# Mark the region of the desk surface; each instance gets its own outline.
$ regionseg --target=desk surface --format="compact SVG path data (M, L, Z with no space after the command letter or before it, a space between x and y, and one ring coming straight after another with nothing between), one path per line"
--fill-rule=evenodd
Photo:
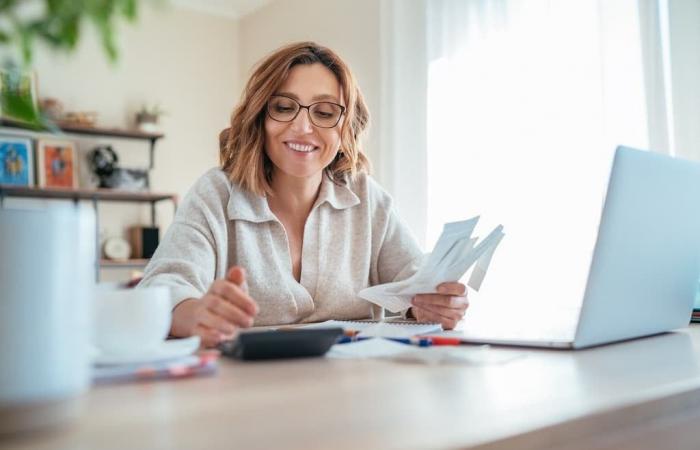
M579 351L489 348L488 352L516 352L521 356L503 364L430 366L378 360L340 360L318 359L247 363L222 360L216 377L98 387L90 391L84 402L85 409L79 423L63 429L12 440L12 449L164 448L297 448L320 449L364 448L593 448L654 448L654 441L673 439L678 449L686 442L696 445L699 433L692 424L700 422L700 327L693 327L674 333Z

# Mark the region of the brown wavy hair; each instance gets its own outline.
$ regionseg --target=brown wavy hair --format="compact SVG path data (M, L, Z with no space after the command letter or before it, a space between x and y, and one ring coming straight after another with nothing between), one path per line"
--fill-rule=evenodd
M267 102L286 79L291 69L294 65L321 63L335 75L342 89L343 100L346 106L345 116L341 128L341 140L340 149L335 158L324 170L336 184L347 175L353 177L360 172L368 172L370 167L369 161L361 149L361 137L369 125L369 112L355 79L347 64L332 50L312 42L298 42L279 48L257 64L231 117L230 127L219 133L221 169L228 174L231 181L239 184L242 188L259 195L272 194L270 182L273 174L273 164L265 152L265 123Z

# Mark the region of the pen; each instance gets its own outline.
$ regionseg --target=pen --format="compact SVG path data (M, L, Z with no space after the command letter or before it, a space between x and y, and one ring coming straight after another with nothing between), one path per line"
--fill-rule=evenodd
M435 336L430 337L424 337L424 339L430 339L432 345L444 346L445 345L461 345L462 341L457 337Z
M409 345L416 345L420 347L425 347L433 345L431 338L420 338L416 337L404 338L392 338L388 337L384 339Z
M429 346L433 344L431 338L420 338L416 337L404 338L400 338L382 337L385 339L404 344L409 345L416 345L421 347L425 347ZM350 336L346 335L341 337L335 342L338 344L344 344L372 339L375 337L365 336Z
M352 336L346 335L339 337L335 344L344 344L353 342L364 341L362 340L373 339L370 337L359 337L355 335Z

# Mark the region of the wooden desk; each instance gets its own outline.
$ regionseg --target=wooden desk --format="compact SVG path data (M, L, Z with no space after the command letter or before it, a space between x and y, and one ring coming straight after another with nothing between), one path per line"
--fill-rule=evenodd
M255 448L356 449L373 448L608 449L697 448L700 438L700 327L693 327L680 332L581 351L488 349L493 352L521 352L525 354L505 364L474 366L431 366L375 360L352 361L319 359L258 363L223 362L215 377L94 388L85 399L85 410L81 420L73 426L0 443L18 449L206 449Z

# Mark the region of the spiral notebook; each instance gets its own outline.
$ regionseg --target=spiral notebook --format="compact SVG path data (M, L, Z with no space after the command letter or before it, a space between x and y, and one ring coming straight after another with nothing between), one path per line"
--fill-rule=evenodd
M442 331L442 326L438 323L421 323L410 321L348 321L328 320L328 321L306 325L299 328L331 328L340 327L347 331L354 331L358 332L358 336L365 337L382 337L403 338L438 333Z

